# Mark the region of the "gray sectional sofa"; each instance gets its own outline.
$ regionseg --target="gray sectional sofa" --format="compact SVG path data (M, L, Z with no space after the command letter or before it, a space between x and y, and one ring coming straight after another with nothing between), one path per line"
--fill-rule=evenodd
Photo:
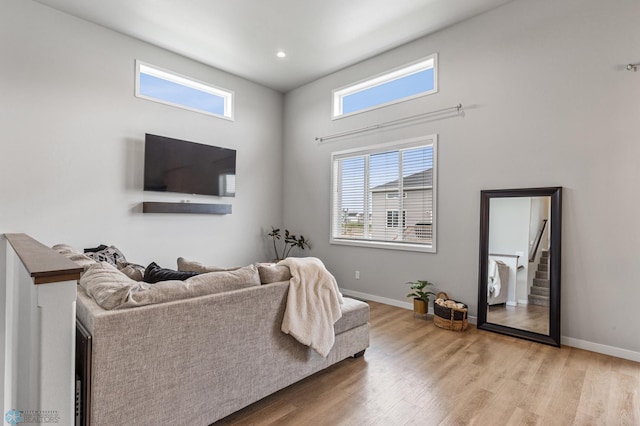
M335 344L326 358L280 330L289 288L289 281L281 281L220 292L124 309L103 309L82 285L78 286L77 317L92 337L91 386L91 405L88 418L92 426L133 425L208 425L244 407L346 358L363 353L369 344L369 308L366 303L345 297L341 308L343 316L334 324Z

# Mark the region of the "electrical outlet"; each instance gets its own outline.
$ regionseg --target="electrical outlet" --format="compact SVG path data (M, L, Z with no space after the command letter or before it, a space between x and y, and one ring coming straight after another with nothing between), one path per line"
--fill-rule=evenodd
M355 274L355 279L358 280L360 279L360 271L357 271L356 269Z

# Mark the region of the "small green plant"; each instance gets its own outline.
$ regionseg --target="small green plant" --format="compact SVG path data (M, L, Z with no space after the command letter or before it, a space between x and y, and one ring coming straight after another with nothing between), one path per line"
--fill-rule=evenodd
M423 300L424 302L428 304L430 300L430 296L437 296L434 292L423 290L428 286L434 285L426 280L417 280L415 281L405 283L410 285L410 287L413 292L406 295L406 297L411 297L415 299Z
M284 236L281 235L281 229L272 227L272 231L266 235L272 238L273 242L274 251L276 256L276 261L282 260L289 256L291 250L295 247L305 250L305 247L310 248L309 241L305 239L304 235L297 237L288 230L284 229ZM281 256L277 246L276 241L281 239L284 238L284 245L282 248L282 256Z

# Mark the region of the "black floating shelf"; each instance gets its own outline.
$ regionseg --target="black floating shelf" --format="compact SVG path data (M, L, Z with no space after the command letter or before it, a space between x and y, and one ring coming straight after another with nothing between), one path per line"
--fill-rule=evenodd
M143 213L175 213L198 214L215 214L219 215L232 213L232 204L211 204L189 203L150 202L143 202Z

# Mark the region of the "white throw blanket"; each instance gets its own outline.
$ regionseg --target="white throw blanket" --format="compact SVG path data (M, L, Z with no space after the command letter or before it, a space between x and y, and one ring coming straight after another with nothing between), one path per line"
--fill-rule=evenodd
M291 275L288 297L281 329L285 333L290 335L301 343L310 347L326 358L334 344L335 338L333 325L342 317L340 306L343 302L336 280L319 259L311 257L305 258L287 258L277 264L289 267Z
M489 280L488 284L489 286L489 295L495 298L500 295L501 287L501 279L500 277L498 263L503 263L498 261L491 259L489 261L489 270L488 274Z

